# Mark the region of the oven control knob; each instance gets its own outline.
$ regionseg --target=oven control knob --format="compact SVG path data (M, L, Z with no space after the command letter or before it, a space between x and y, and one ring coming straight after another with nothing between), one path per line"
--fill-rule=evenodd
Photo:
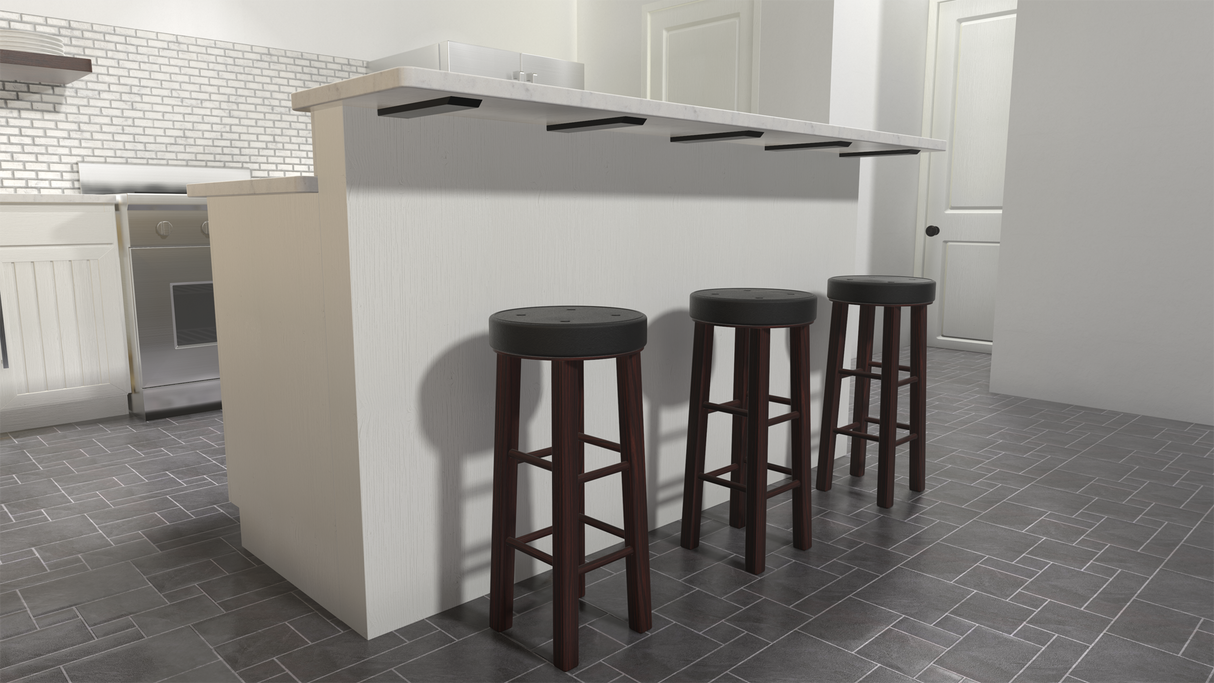
M167 221L162 221L157 224L155 231L161 238L167 238L169 235L173 227L171 223Z
M201 225L201 231L203 235L209 238L209 221L204 221Z

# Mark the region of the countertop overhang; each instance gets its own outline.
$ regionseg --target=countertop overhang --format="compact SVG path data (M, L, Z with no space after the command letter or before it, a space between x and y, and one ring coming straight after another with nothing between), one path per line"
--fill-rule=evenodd
M598 134L624 133L664 138L748 131L761 132L761 136L727 140L731 143L757 147L843 142L851 145L780 150L784 153L929 152L945 151L947 142L941 140L742 112L413 67L398 67L294 93L291 106L297 111L308 112L332 106L348 106L382 109L453 96L482 100L479 106L441 115L502 120L545 125L591 121L624 116L644 118L646 123L603 131Z

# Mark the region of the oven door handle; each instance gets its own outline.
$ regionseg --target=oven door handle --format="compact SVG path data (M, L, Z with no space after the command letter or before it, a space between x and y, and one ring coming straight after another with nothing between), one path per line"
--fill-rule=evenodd
M0 299L0 360L2 360L2 365L3 369L8 369L9 367L6 333L4 324L3 307L2 299Z

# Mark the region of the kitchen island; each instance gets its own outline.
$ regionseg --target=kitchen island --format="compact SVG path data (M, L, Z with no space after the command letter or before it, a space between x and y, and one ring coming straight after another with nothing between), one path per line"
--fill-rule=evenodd
M626 307L647 313L651 329L643 360L650 528L673 522L680 514L692 329L686 298L695 289L752 285L824 292L827 277L854 271L859 161L839 153L943 151L938 140L415 68L402 67L294 94L294 108L312 113L315 176L193 185L189 194L208 198L231 501L240 507L243 545L368 639L488 592L495 362L486 331L488 315L505 308L569 303ZM522 449L548 446L549 392L536 364L523 364ZM613 439L616 428L612 364L587 363L587 432ZM538 470L521 476L519 530L549 525L549 474ZM587 485L586 513L619 525L618 478L612 477ZM787 389L787 360L778 346L772 358L774 393ZM827 325L814 325L813 371L821 377ZM772 430L772 461L787 457L784 430ZM587 551L602 549L615 539L589 528ZM519 553L518 579L545 568ZM728 357L732 339L719 334L717 356ZM614 457L588 449L589 468Z

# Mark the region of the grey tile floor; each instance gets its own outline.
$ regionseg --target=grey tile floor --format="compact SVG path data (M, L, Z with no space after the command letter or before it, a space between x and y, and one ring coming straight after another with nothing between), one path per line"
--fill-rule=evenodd
M842 465L832 492L815 492L814 545L808 552L791 548L789 505L778 500L770 515L768 571L759 578L740 570L743 533L724 524L720 508L708 511L701 548L689 552L678 547L677 522L652 532L653 630L643 636L628 631L620 568L595 570L583 605L579 667L567 675L550 666L550 592L543 575L519 584L515 628L503 635L487 629L487 600L483 597L370 641L361 638L240 547L238 510L228 502L221 412L143 423L121 419L4 434L0 444L0 679L7 682L276 681L849 681L993 682L1211 681L1214 658L1214 464L1211 427L992 394L988 390L989 356L933 349L929 356L929 474L926 493L907 491L903 457L896 505L886 512L873 505L874 476L853 480Z

